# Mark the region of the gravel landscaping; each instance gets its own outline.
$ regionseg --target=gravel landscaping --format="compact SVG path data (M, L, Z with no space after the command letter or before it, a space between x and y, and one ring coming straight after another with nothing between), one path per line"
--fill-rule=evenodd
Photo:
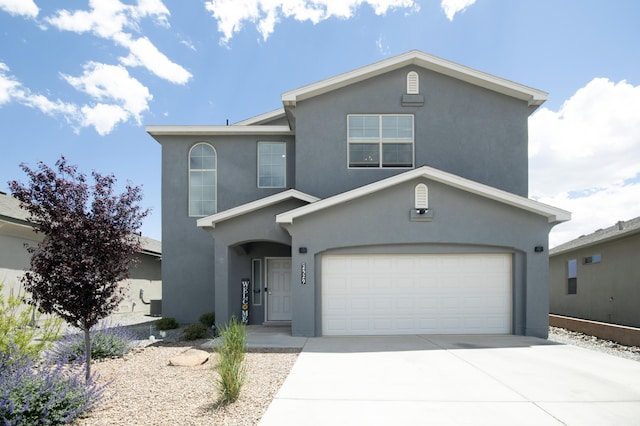
M103 401L83 418L76 421L74 425L152 425L169 424L192 425L212 424L219 425L256 425L263 415L289 373L298 356L298 352L250 352L246 354L247 379L238 401L228 406L220 406L217 402L215 363L217 355L213 351L208 362L196 367L179 367L169 366L168 360L190 348L199 348L204 341L182 342L178 340L179 330L175 330L163 341L142 340L138 348L121 358L96 362L93 367L102 383L110 382ZM562 329L550 327L549 341L579 346L634 360L640 362L640 348L624 346Z

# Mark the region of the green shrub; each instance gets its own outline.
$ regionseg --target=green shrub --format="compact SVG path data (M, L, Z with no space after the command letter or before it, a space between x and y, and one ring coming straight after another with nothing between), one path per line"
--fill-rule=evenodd
M226 404L235 402L238 398L246 377L246 368L244 362L244 356L246 345L246 330L245 325L239 322L234 315L227 325L221 328L220 335L221 342L217 350L219 358L216 368L218 375L219 400L221 404Z
M59 336L62 322L59 318L52 317L40 322L41 314L37 311L33 311L34 307L28 305L19 294L16 298L11 294L5 302L2 290L3 286L0 282L0 353L5 353L10 350L36 358L46 349L48 349Z
M209 336L209 328L204 325L205 324L199 323L195 323L186 327L183 332L183 337L187 340L192 340L201 339L205 338Z
M136 337L131 331L119 325L113 326L108 322L102 322L99 326L95 327L90 330L91 347L91 359L103 359L107 358L120 357L129 352L134 346L134 341ZM51 355L54 359L59 360L66 359L71 360L82 359L85 355L85 343L83 333L74 333L66 335L56 343Z
M158 330L169 330L179 328L179 325L175 318L171 317L166 317L160 319L155 322L155 325Z
M200 322L207 327L210 328L215 324L215 312L207 312L209 313L202 314L199 319Z

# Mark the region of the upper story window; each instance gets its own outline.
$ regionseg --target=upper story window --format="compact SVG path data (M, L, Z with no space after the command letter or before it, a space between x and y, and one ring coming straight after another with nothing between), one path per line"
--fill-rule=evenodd
M348 165L352 168L372 167L381 168L398 168L413 167L414 151L414 132L413 115L399 114L395 115L387 114L367 115L348 115Z
M417 72L413 71L412 71L407 74L407 94L419 94L419 76Z
M284 188L286 185L286 143L282 142L258 142L258 187L263 188Z
M189 216L205 216L216 213L217 209L217 158L215 150L212 146L206 143L198 143L192 147L189 153Z

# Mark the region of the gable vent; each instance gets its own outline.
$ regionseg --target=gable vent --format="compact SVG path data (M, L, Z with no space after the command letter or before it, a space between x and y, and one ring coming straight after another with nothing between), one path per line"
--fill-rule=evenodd
M421 183L421 184L416 185L415 190L415 209L418 210L422 209L427 210L428 208L428 189L426 185Z
M407 94L419 94L419 77L417 72L413 71L412 71L407 74Z

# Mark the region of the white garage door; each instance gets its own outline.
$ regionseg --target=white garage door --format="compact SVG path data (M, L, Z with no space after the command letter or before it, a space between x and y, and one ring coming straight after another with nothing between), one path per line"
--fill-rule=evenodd
M322 257L322 326L324 335L442 334L499 334L511 332L511 256L503 254L453 254L451 255L333 255Z

